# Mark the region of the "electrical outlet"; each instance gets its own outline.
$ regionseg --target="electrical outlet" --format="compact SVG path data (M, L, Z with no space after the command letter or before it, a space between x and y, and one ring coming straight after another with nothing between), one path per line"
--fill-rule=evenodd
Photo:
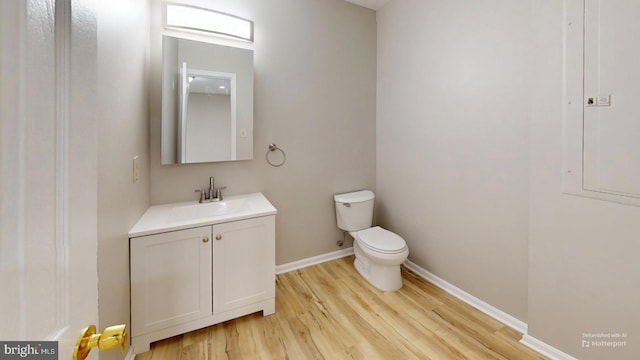
M139 160L139 156L135 156L132 158L133 168L133 181L134 183L138 181L140 176L140 169Z

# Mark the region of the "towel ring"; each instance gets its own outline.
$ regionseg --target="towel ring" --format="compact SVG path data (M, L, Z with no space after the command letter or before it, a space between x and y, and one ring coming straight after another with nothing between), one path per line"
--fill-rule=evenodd
M269 145L268 150L265 155L266 160L269 164L270 165L274 167L281 167L286 161L286 153L274 143L270 144ZM281 152L283 157L282 161L278 164L275 164L270 161L269 156L270 153L275 151L277 150Z

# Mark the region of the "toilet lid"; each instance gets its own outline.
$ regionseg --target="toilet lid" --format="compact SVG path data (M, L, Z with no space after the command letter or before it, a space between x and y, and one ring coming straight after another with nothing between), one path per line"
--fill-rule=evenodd
M375 251L386 253L395 253L403 251L406 247L406 244L403 238L392 232L377 226L357 232L361 244Z

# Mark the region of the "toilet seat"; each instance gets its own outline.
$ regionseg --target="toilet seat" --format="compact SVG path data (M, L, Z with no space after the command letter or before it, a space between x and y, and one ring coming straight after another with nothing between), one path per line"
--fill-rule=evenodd
M363 230L357 232L359 243L362 247L369 249L371 251L384 254L398 254L406 251L407 247L406 243L403 238L396 234L381 227L377 226Z

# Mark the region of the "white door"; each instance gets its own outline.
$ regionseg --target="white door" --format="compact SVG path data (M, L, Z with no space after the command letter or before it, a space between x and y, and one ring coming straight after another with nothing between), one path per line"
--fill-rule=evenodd
M0 297L0 340L59 341L59 359L70 359L76 341L82 329L90 324L97 324L97 141L95 112L96 28L95 12L91 0L0 0L0 263L2 291ZM98 358L95 350L89 358Z
M584 5L584 131L584 189L629 197L640 197L640 109L638 101L640 94L640 43L637 39L640 35L640 2L636 0L585 0Z

